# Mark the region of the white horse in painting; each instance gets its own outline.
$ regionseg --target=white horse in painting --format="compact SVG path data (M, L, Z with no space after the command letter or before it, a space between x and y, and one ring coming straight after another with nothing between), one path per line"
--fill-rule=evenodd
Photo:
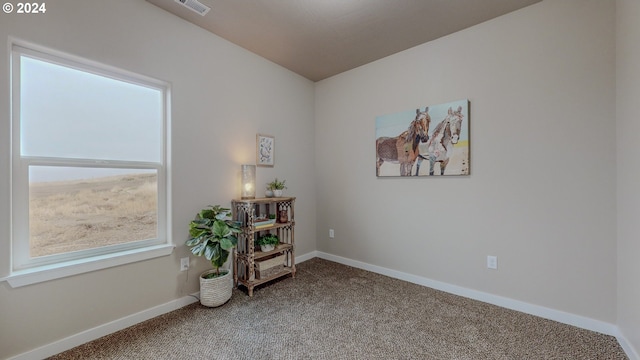
M458 142L460 136L462 123L464 117L461 106L455 111L450 107L447 115L435 128L430 138L426 144L428 153L427 157L419 153L416 163L416 171L415 175L418 176L421 163L423 159L428 159L430 163L429 175L434 175L434 166L436 162L440 162L440 175L444 175L445 170L453 151L454 144Z

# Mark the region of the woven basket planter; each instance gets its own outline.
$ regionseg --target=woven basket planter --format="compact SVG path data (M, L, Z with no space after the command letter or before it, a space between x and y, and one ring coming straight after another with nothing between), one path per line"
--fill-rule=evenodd
M224 304L231 298L233 287L231 272L225 270L226 274L216 278L208 279L203 277L216 271L214 270L209 270L204 272L200 276L200 303L205 306L212 307L216 307Z

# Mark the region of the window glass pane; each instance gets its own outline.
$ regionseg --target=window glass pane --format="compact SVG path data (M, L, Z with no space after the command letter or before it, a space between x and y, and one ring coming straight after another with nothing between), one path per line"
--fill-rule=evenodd
M39 60L22 55L20 59L20 108L21 156L59 157L64 158L162 162L163 106L163 95L161 90L134 84Z
M29 213L30 257L36 257L97 248L105 246L157 238L158 218L157 197L158 199L157 171L146 169L116 169L48 166L29 166Z

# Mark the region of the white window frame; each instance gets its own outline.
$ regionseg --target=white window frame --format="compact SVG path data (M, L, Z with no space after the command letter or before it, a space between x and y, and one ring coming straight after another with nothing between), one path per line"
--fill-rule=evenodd
M169 169L170 137L168 133L170 128L170 85L166 82L155 79L17 40L12 40L10 44L11 48L11 114L12 118L11 141L11 261L9 276L1 280L7 280L12 287L21 286L162 256L169 255L175 247L169 239L171 233L170 208L170 173ZM20 60L22 56L29 57L86 72L158 90L163 94L162 160L160 162L122 161L31 156L21 156L20 111ZM92 249L33 258L29 254L29 169L31 165L134 169L148 169L157 171L157 189L158 193L157 206L157 238L131 242Z

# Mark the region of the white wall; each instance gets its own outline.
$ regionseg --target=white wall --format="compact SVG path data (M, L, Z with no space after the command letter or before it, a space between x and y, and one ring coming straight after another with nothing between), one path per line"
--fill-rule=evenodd
M640 191L637 186L640 175L640 159L638 155L638 144L640 144L640 116L636 107L640 98L640 37L640 2L633 0L617 0L616 5L617 42L616 53L616 82L617 140L617 182L618 246L618 325L630 344L635 348L636 358L640 352L640 264L638 260L640 254L640 223L638 219L640 212Z
M198 291L198 273L211 266L205 259L194 260L190 272L179 272L179 258L188 254L183 244L187 237L188 223L201 208L210 204L229 204L231 199L239 196L239 164L255 162L255 133L274 134L276 141L276 164L274 168L257 168L257 183L264 184L276 176L287 180L287 193L296 196L296 253L301 255L315 250L315 202L313 114L314 110L314 87L313 83L184 21L144 1L58 0L48 3L46 15L21 15L0 13L0 154L0 241L5 249L9 241L9 90L8 37L12 36L44 46L171 82L172 86L173 194L173 241L179 246L170 256L15 289L3 281L0 286L0 358L6 358L188 295ZM8 253L1 252L0 268L8 268Z
M318 217L317 234L319 251L427 278L609 323L616 323L616 284L615 3L595 0L545 1L435 41L430 42L320 82L316 88L316 156ZM375 116L466 98L470 99L471 175L466 177L430 178L375 178ZM499 271L486 270L486 255L498 255ZM335 228L335 239L328 239L328 228Z

